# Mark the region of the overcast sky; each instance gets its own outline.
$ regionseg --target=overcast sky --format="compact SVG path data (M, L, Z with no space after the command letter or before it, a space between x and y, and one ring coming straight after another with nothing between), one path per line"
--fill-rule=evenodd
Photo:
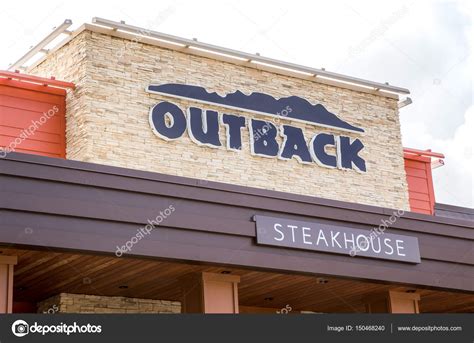
M474 119L472 79L473 71L472 45L473 39L472 22L473 12L472 1L295 1L245 1L239 0L201 1L85 1L43 1L4 1L0 10L0 39L2 50L0 57L0 68L5 69L65 19L72 19L74 28L96 16L114 20L124 20L130 24L187 38L197 38L201 41L291 62L329 70L375 81L385 82L410 89L413 104L400 110L404 146L421 149L430 149L446 154L446 165L433 171L437 201L456 205L474 207L473 192L473 151Z

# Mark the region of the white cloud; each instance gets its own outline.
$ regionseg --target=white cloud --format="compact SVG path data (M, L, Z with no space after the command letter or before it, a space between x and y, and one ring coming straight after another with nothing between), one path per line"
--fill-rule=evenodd
M427 125L423 122L407 122L403 127L403 134L410 137L411 145L417 148L422 149L430 148L436 152L440 152L445 154L445 165L433 171L435 194L437 202L446 203L469 207L474 207L473 185L474 179L473 171L474 161L473 157L474 115L474 106L472 106L464 113L464 122L456 129L452 138L444 139L440 139L432 135L427 129Z

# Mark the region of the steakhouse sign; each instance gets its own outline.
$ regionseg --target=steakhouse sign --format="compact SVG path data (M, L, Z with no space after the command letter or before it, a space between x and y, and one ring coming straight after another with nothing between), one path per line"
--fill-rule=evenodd
M386 233L373 237L368 231L340 226L270 217L257 215L253 218L256 222L257 238L257 244L278 246L299 249L350 255L352 251L357 251L357 255L372 258L392 260L403 262L416 263L421 263L418 241L417 237Z
M218 148L222 146L219 133L222 125L226 134L226 149L237 151L242 150L242 139L241 130L249 129L251 155L287 160L294 159L303 164L316 164L323 167L353 170L366 173L366 161L358 154L365 148L361 141L348 136L323 133L315 134L309 143L305 140L303 129L288 125L282 125L278 127L268 120L249 119L245 117L192 106L187 109L186 113L177 105L165 100L152 107L149 114L149 121L153 131L157 136L167 141L179 139L187 131L189 136L194 143L212 148ZM277 99L264 93L254 93L247 95L239 91L222 96L216 93L209 93L202 87L179 84L164 84L160 85L149 85L146 90L148 92L205 104L210 104L230 109L234 109L276 118L283 118L287 120L358 134L363 133L363 129L354 126L340 119L320 104L313 105L305 99L294 96ZM278 136L283 137L283 144L279 144ZM332 147L334 153L327 152Z

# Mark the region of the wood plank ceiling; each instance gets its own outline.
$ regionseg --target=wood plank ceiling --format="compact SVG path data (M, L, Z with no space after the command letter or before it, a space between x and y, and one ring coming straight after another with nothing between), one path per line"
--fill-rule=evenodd
M116 257L42 250L26 250L0 247L1 254L18 256L19 261L14 274L14 301L37 302L62 292L69 293L156 299L165 300L180 300L181 293L180 279L192 273L204 271L220 273L227 272L241 276L239 287L239 301L241 306L276 308L284 308L287 304L295 310L335 313L366 312L362 299L371 295L391 289L397 289L401 291L413 291L414 287L373 283L363 281L338 278L276 273L230 268L219 266L189 264L138 258ZM474 312L474 294L458 293L424 289L415 289L421 295L420 312Z

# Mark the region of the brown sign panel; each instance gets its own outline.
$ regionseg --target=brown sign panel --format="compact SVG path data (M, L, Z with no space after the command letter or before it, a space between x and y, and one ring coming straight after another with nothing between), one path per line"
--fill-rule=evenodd
M255 216L258 244L317 251L342 254L349 256L362 256L372 258L414 263L421 263L418 241L416 237L394 234L373 230L369 231L347 227L312 222L308 222L263 216Z

